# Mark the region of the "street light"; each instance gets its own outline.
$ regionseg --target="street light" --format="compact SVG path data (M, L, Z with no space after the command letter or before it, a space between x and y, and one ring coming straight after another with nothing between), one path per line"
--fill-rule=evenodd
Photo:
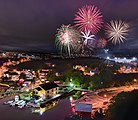
M70 82L70 87L73 87L74 85L74 84Z
M104 98L105 96L107 103L108 101L108 99L106 94L104 94Z
M132 60L136 61L138 59L135 57L133 57Z
M132 80L135 82L137 82L137 79Z
M73 99L73 98L72 95L69 99L71 103Z
M105 99L107 96L105 93L104 95Z
M108 55L106 59L108 59L109 61L110 57Z

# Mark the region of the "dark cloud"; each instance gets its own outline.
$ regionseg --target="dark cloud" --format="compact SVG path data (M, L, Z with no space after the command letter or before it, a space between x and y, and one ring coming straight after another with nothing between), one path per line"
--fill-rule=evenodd
M138 12L138 1L136 0L11 0L1 0L0 3L0 49L10 50L23 50L46 51L55 51L55 47L54 43L56 30L58 28L63 24L73 24L74 15L78 10L81 7L87 4L93 4L99 8L102 12L104 16L105 21L107 21L111 19L121 19L134 22L138 17L137 10ZM133 39L129 46L133 46L130 48L138 48L138 39L136 38L137 39ZM118 48L119 50L119 47L115 47Z

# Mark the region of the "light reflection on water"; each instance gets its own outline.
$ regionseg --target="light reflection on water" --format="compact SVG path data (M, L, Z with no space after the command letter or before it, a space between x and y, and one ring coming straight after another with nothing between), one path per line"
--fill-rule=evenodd
M32 113L39 113L41 115L48 110L52 109L53 108L58 104L58 100L54 101L53 101L50 103L43 105L43 107L33 108L32 109Z
M40 115L43 115L44 113L45 112L51 109L52 109L58 105L58 103L65 99L68 99L69 103L70 101L70 106L72 113L75 113L75 106L74 105L76 104L74 104L76 100L73 96L72 94L69 95L62 98L59 99L61 100L57 100L57 99L53 101L50 101L52 102L45 104L39 106L41 107L33 108L32 109L32 113L36 113Z

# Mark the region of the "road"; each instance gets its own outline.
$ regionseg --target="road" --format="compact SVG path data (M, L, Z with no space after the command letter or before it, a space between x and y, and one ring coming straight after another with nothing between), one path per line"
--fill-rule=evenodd
M129 86L125 86L110 88L98 90L97 92L93 92L86 95L78 101L81 103L90 104L92 104L94 110L95 109L102 108L106 109L108 107L110 99L114 96L115 96L119 93L123 91L125 92L135 90L133 89L138 89L138 85L133 85Z

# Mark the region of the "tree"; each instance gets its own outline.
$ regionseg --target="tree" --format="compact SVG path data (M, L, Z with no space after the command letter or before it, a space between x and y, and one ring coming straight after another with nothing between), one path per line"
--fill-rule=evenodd
M100 77L100 82L103 82L103 87L110 87L111 83L112 85L113 75L113 71L109 68L105 67L107 68L103 68L100 73L99 75Z
M81 91L77 91L75 95L77 96L78 99L82 94L81 93Z
M4 76L0 79L2 79L2 82L7 81L10 79L6 76L5 78Z
M100 112L96 111L94 116L94 120L104 120L104 116L103 113L98 113Z
M78 71L73 69L74 68L70 68L68 69L64 72L65 80L66 85L67 84L71 83L75 86L73 87L77 87L77 88L81 86L83 78L82 73Z
M90 79L89 89L93 88L94 89L102 88L101 87L101 80L99 75L93 75L95 76L91 76Z
M55 76L56 72L54 70L53 71L49 71L46 78L48 79L46 80L53 82L56 78L56 74Z
M26 74L25 73L21 73L19 77L19 79L24 79L25 81L26 77Z
M138 100L137 102L138 98L138 90L135 90L131 92L122 92L120 93L111 100L111 106L110 104L109 108L106 113L106 119L109 120L137 120L138 116Z
M90 82L88 88L88 90L92 90L93 88L93 82Z
M82 76L79 72L75 71L77 72L75 72L72 74L72 78L70 79L72 79L72 83L73 83L76 88L77 86L77 88L81 86L83 77Z

